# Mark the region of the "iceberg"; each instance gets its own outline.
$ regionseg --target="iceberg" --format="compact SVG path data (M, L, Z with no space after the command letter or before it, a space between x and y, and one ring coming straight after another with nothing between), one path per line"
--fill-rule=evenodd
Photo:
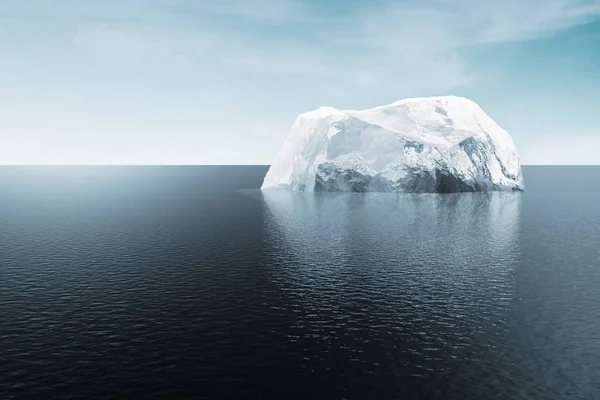
M411 98L365 110L341 110L325 107L299 115L275 160L266 174L261 189L284 189L296 191L322 191L440 193L490 191L524 191L524 184L517 149L510 134L489 117L476 103L464 97L439 96L424 98Z

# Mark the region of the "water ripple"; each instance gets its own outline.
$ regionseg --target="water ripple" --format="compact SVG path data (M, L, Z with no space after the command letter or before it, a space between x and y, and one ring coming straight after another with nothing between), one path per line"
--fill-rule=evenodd
M600 391L600 302L600 231L596 196L566 196L541 186L543 172L532 170L533 190L523 193L428 195L292 193L234 189L257 187L265 168L206 167L187 169L113 169L55 173L14 169L0 170L0 181L6 194L0 198L0 398L163 398L496 399L595 399Z

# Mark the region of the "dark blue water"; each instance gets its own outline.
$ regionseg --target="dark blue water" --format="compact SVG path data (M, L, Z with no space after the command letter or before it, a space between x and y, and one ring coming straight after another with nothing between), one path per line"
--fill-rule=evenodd
M454 399L600 399L600 167L525 167L526 193L421 195L260 192L259 187L267 167L110 167L4 168L0 168L0 399L105 398Z

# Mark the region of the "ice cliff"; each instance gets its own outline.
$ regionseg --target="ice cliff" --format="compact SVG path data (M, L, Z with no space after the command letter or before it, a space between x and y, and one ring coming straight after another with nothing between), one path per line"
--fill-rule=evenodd
M510 134L493 121L475 102L462 97L444 96L425 98L412 98L365 110L341 110L325 107L299 115L274 162L265 176L262 189L283 189L303 191L351 191L436 192L440 193L474 191L507 190L524 190L524 186L518 153Z

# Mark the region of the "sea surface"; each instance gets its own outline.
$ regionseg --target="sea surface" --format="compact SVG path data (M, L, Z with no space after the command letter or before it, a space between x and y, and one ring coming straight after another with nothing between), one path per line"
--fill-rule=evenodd
M256 399L600 399L600 167L524 167L525 193L457 194L298 193L257 191L268 167L0 167L0 399L172 399L233 398Z

